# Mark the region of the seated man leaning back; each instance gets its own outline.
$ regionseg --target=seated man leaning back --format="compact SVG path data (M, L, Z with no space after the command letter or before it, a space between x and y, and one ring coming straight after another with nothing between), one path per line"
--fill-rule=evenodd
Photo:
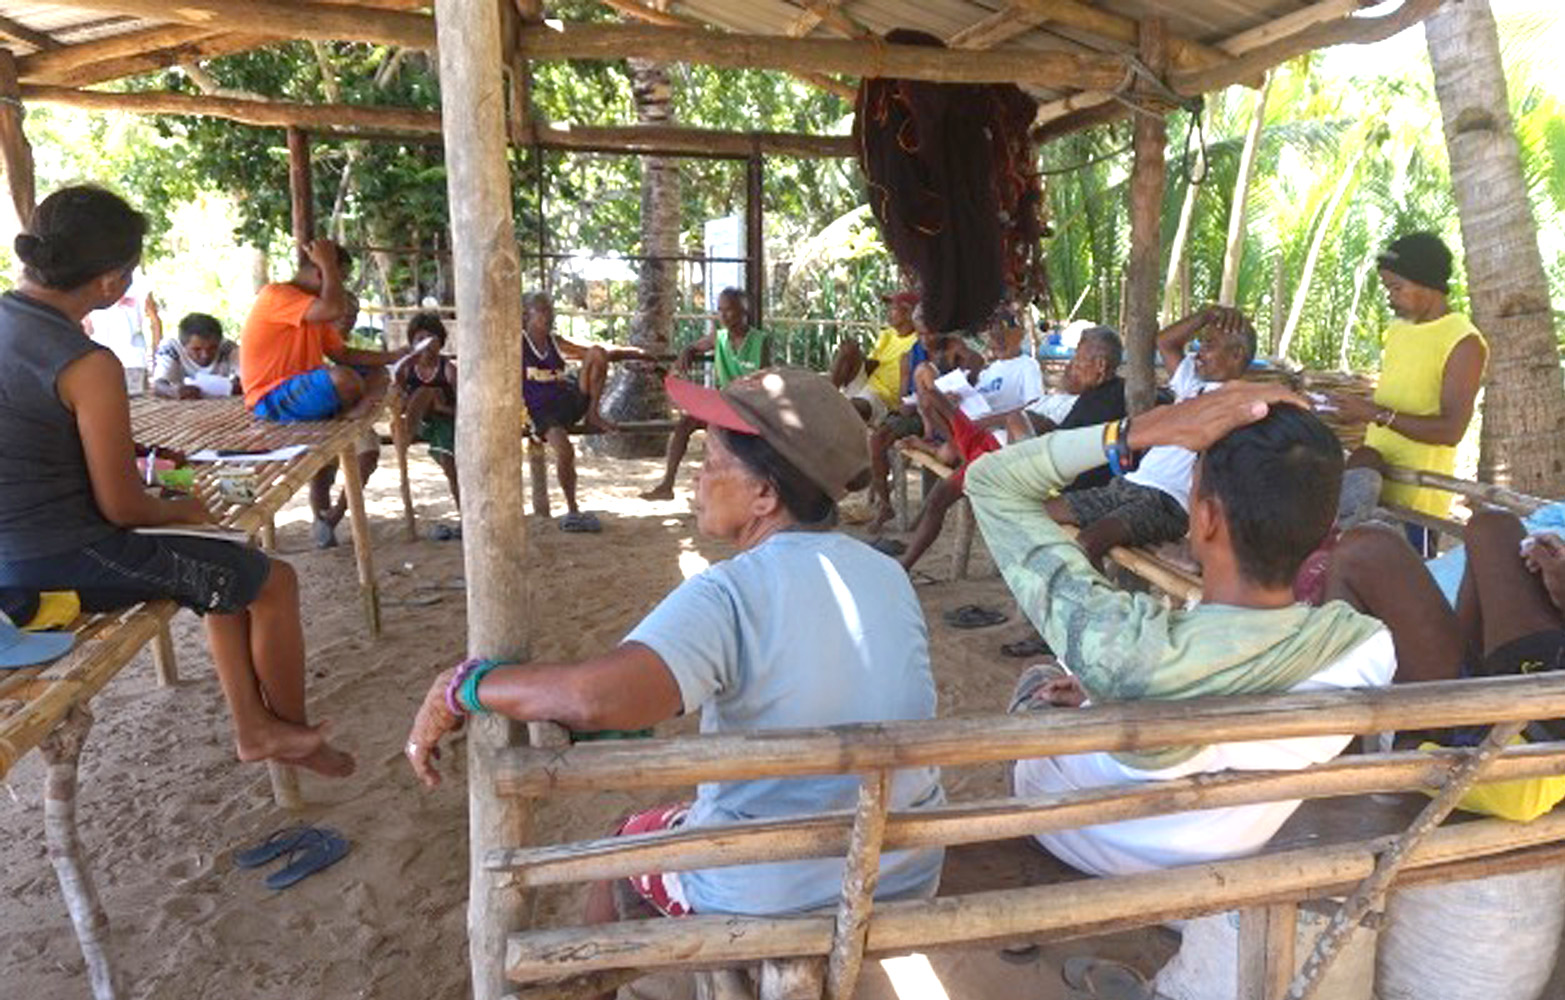
M1190 497L1190 541L1203 570L1203 603L1192 610L1171 610L1151 595L1126 593L1108 584L1040 503L1082 473L1105 463L1109 425L1060 431L983 456L972 462L965 485L985 541L1020 606L1060 657L1061 664L1027 669L1012 699L1012 711L1059 711L1061 687L1079 685L1078 696L1093 702L1183 699L1387 685L1397 667L1391 636L1382 624L1337 600L1316 608L1294 603L1293 574L1332 525L1343 465L1341 446L1331 432L1284 387L1238 383L1180 404L1155 409L1130 420L1128 447L1136 451L1172 445L1198 453ZM1127 873L1246 855L1262 848L1298 805L1286 802L1227 807L1038 834L1041 845L1074 868L1100 875ZM1329 760L1347 747L1349 735L1187 746L1140 753L1093 753L1018 761L1013 778L1018 795L1032 796L1229 770L1290 770Z
M718 392L669 378L672 403L709 428L705 461L696 482L697 527L704 535L736 545L739 554L682 583L615 648L577 663L498 664L474 660L439 675L423 700L405 749L415 772L432 786L437 742L470 712L491 710L519 720L553 720L576 731L635 730L699 710L702 733L733 733L934 717L936 700L923 612L905 574L890 560L836 529L837 501L869 471L864 429L853 405L821 374L773 369L738 378ZM841 892L842 860L818 859L659 874L598 888L588 918L602 923L639 912L777 914L834 906ZM701 784L695 800L634 814L621 829L622 835L851 808L859 781L845 775L782 780L727 781ZM879 898L932 897L940 878L941 850L888 852L880 864ZM910 767L897 772L890 789L893 809L916 808L944 801L936 769Z

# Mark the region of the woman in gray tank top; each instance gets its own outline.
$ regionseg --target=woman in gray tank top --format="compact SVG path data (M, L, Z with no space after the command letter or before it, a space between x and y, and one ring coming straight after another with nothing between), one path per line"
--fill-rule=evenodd
M281 760L340 778L354 770L354 757L330 745L305 715L304 646L296 576L290 567L249 546L198 537L142 535L134 528L211 523L212 515L196 497L170 501L147 494L137 473L123 369L113 354L89 341L80 324L86 314L121 298L140 259L147 221L119 197L95 186L61 188L38 206L29 230L16 237L15 249L25 268L17 289L0 300L0 485L0 591L25 597L43 591L74 590L88 611L108 610L166 597L203 615L219 678L233 718L237 752L242 761Z

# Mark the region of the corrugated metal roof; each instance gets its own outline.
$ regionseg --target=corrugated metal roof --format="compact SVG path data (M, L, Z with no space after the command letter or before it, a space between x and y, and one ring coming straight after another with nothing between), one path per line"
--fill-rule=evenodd
M111 15L98 11L82 10L50 4L0 2L0 16L34 31L47 35L63 46L96 40L150 26L148 22L137 18ZM17 55L29 54L37 50L37 46L4 36L0 41Z

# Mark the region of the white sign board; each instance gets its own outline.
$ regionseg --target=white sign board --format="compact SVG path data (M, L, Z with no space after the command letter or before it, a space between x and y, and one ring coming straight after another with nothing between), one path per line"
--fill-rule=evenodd
M745 242L744 221L740 214L709 220L704 225L704 247L707 258L730 258L734 260L713 262L706 264L704 290L707 311L716 312L717 298L723 289L730 287L742 289L746 288L744 263L737 259L745 257Z

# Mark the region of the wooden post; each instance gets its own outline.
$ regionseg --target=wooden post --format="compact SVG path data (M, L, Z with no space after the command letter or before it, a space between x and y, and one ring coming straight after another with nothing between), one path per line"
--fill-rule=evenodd
M826 1000L851 1000L856 987L867 939L869 919L880 874L881 846L884 838L891 781L890 771L881 770L862 776L854 824L850 837L841 898L826 973Z
M25 230L30 225L36 202L36 193L32 151L23 127L25 111L21 102L15 59L9 50L0 49L0 150L10 194L19 226Z
M822 994L825 966L824 960L817 958L799 958L795 959L774 959L762 963L758 990L759 1000L817 1000Z
M261 549L266 552L271 553L276 552L276 529L274 517L269 516L261 526L258 533Z
M86 973L94 1000L113 1000L123 995L123 984L112 962L109 922L84 859L77 828L75 803L79 757L93 720L85 704L75 705L58 726L38 745L47 765L44 820L47 850L70 913L86 968Z
M158 687L172 687L178 682L177 661L169 623L165 621L160 627L153 646L153 655L156 678Z
M1133 138L1134 160L1130 184L1131 247L1126 269L1126 317L1124 329L1128 361L1127 402L1131 413L1140 413L1153 405L1156 387L1154 368L1158 327L1158 281L1161 256L1161 213L1165 181L1166 123L1162 117L1141 111L1135 118ZM1141 21L1140 53L1143 63L1153 72L1161 75L1166 65L1166 24L1158 17Z
M529 437L525 445L528 469L527 476L530 489L532 509L534 516L545 518L550 517L550 500L548 478L548 448L542 441Z
M764 160L757 149L746 161L746 223L745 227L746 249L746 290L750 308L749 322L752 327L761 328L763 323L765 286L763 185L764 175Z
M398 392L392 402L391 425L394 450L397 462L401 497L403 508L405 533L408 541L417 541L416 512L409 479L408 452L411 445L411 431L404 416L402 395Z
M456 335L460 365L457 461L465 512L464 545L469 653L517 662L528 658L528 616L525 606L525 515L522 490L522 406L520 393L521 341L520 261L514 231L507 159L499 13L494 0L436 0L438 47L458 323ZM486 715L473 719L468 738L470 888L467 920L473 998L498 1000L508 992L504 971L507 935L525 924L525 895L508 874L487 871L482 860L491 849L525 840L529 816L523 799L499 797L495 785L499 750L519 742L518 727L501 717Z
M359 466L356 446L350 446L341 453L339 461L344 476L344 491L348 501L349 515L362 603L372 637L380 635L381 627L378 587L373 567L372 538L364 502L364 485Z
M952 580L963 580L968 578L969 569L974 539L976 532L976 520L970 503L966 502L959 503L952 575Z
M1238 1000L1278 1000L1287 989L1295 968L1295 947L1297 931L1297 905L1293 903L1251 907L1239 911L1238 972Z
M267 767L275 805L284 810L294 812L302 810L305 804L300 788L298 771L296 767L276 761L267 761Z
M311 158L308 134L299 128L291 126L286 129L288 155L292 234L296 247L298 263L302 266L308 259L305 249L313 238L315 229L314 221Z

